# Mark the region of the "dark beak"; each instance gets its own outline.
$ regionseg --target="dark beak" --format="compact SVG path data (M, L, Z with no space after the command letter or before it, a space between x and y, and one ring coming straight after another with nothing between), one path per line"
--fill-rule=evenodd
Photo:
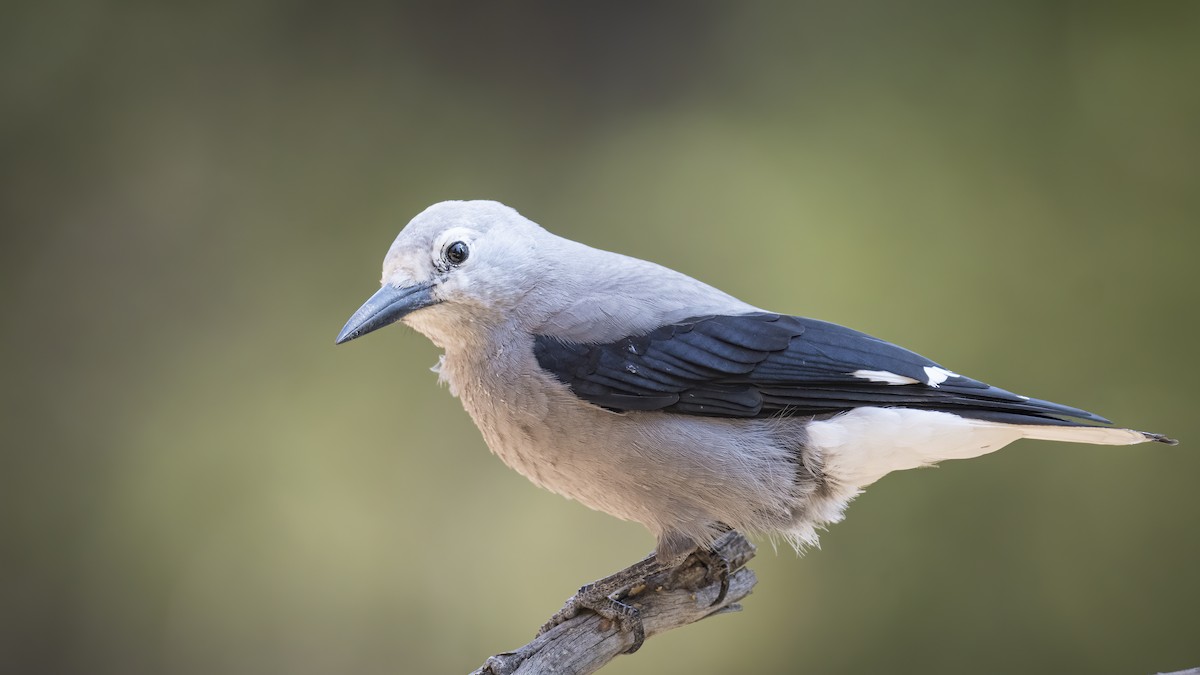
M410 286L396 287L386 284L368 300L353 314L335 340L335 344L341 344L396 322L413 311L435 304L432 294L433 283L426 282Z

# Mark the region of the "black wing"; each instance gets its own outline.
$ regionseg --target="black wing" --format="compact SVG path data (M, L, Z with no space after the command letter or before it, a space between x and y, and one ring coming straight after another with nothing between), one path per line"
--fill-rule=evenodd
M821 415L864 406L891 406L941 410L975 418L1014 423L1079 425L1063 417L1105 423L1109 421L1086 411L1021 396L945 370L929 359L877 338L827 322L777 314L757 313L744 315L700 317L661 327L648 333L605 344L578 344L546 336L535 337L534 351L539 364L586 401L618 412L655 410L688 414L747 418L783 415Z

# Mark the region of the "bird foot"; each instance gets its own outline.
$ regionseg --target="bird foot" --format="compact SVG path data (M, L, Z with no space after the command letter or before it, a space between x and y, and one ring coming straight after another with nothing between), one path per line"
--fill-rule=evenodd
M580 588L578 592L565 603L564 607L552 616L538 631L539 636L577 615L584 610L589 610L618 626L621 630L633 634L633 643L625 653L631 654L640 649L645 639L645 631L639 609L616 598L617 593L606 593L604 589L594 584L589 584Z
M665 562L652 555L621 571L582 587L539 630L538 637L585 611L589 610L614 623L622 630L633 634L633 644L625 653L635 653L645 641L645 629L639 610L625 600L629 592L654 574L670 570L673 577L688 569L695 569L694 563L689 564L690 557L686 554ZM699 587L707 585L709 579L718 579L721 587L710 606L718 605L727 598L734 563L718 549L699 548L690 554L708 570L703 577L689 579Z
M653 574L666 569L653 554L641 561L614 574L581 587L578 592L567 601L564 606L547 621L538 632L539 636L577 615L584 610L589 610L618 625L620 629L633 634L633 644L625 653L633 653L640 648L645 638L645 629L637 607L620 600L627 592Z
M709 569L706 578L715 575L721 584L717 595L709 606L715 606L721 603L726 597L729 591L732 566L731 561L718 550L706 548L699 548L692 555Z

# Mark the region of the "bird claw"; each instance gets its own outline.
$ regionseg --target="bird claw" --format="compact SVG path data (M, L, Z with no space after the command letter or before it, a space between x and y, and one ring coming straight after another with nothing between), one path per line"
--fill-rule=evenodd
M584 586L564 604L563 608L554 614L539 630L538 637L559 625L575 617L583 610L589 610L618 626L620 630L632 633L634 642L625 653L631 654L640 649L645 639L645 628L638 609L632 605L622 602L614 597L618 593L605 593L603 589L593 584Z
M537 633L537 638L548 632L559 625L577 616L581 610L586 608L586 603L585 599L592 587L591 583L580 588L575 595L571 596L560 610L550 617L550 619L541 626Z
M720 582L720 588L715 598L709 606L715 606L721 603L727 596L729 590L732 568L730 560L718 551L706 548L701 548L696 550L694 554L698 560L708 568L708 578L715 574Z

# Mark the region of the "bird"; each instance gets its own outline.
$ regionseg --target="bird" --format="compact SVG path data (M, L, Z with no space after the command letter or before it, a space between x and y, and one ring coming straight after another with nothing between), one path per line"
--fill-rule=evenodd
M542 630L590 608L635 632L633 652L645 637L636 610L614 599L614 593L649 572L676 564L691 553L709 554L714 540L732 530L778 536L798 549L817 543L819 530L842 519L845 508L863 489L892 472L985 455L1023 438L1109 445L1177 442L1158 434L1111 426L1108 420L1085 410L1015 394L955 372L904 348L838 324L760 309L696 279L652 262L595 248L555 235L499 201L473 200L437 202L410 220L384 256L381 286L350 318L335 340L339 345L399 321L423 334L444 352L434 370L477 425L489 449L510 467L543 488L620 519L641 523L656 538L655 552L631 568L581 588Z

